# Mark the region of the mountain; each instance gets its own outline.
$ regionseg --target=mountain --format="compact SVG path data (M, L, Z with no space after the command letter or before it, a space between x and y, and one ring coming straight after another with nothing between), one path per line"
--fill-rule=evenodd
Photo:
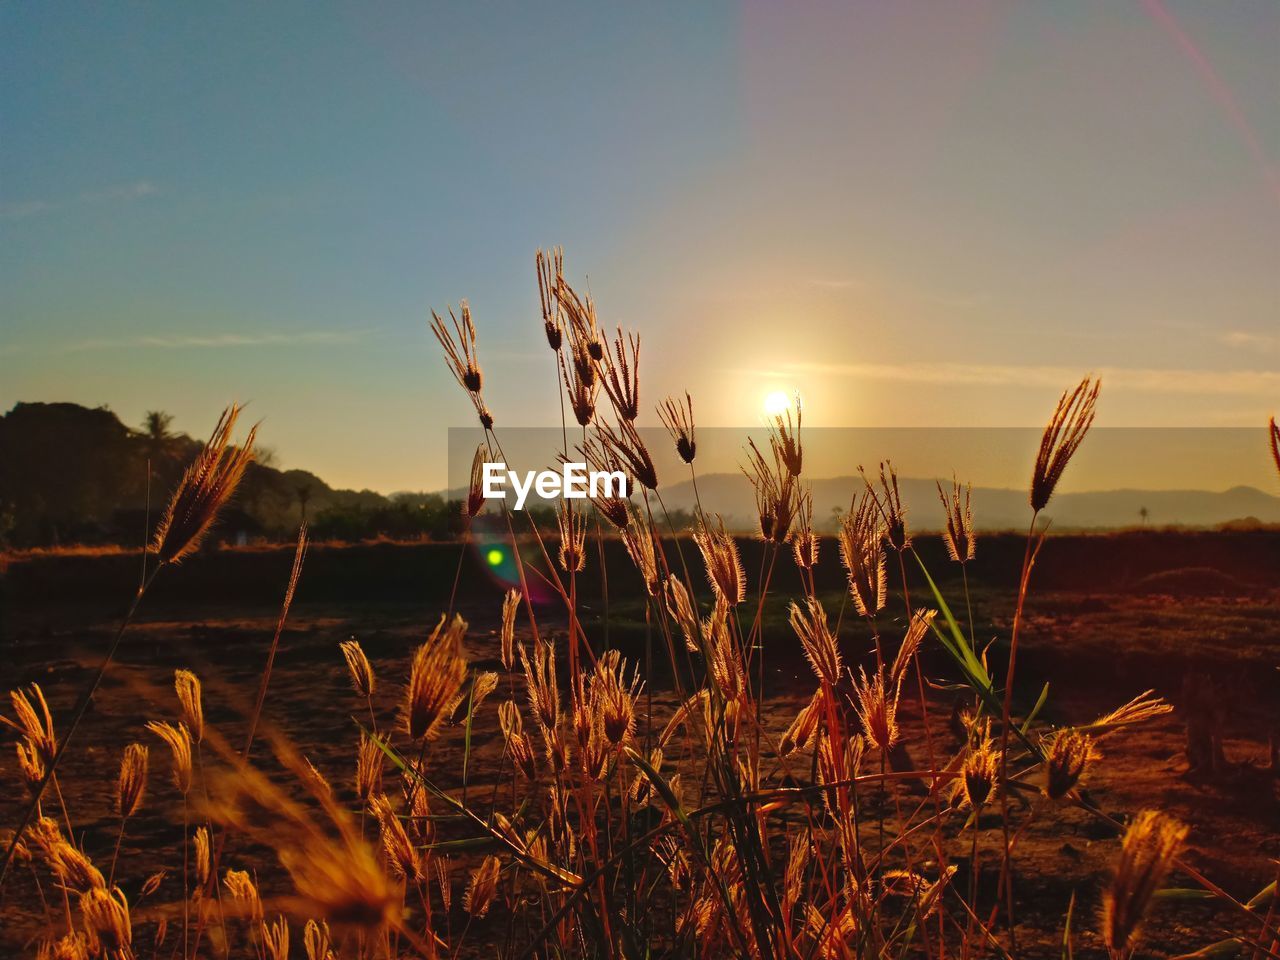
M152 415L143 430L131 429L106 407L90 408L71 403L19 403L0 418L0 543L24 547L74 543L138 545L145 526L154 521L202 443L186 435L170 433L166 415ZM274 468L269 450L263 452L246 473L231 507L225 511L217 535L231 539L254 537L282 538L293 536L305 512L315 537L353 539L379 535L400 536L449 535L450 511L442 496L426 494L385 497L376 492L335 489L307 470Z
M1056 528L1089 529L1128 527L1144 522L1140 511L1146 508L1146 525L1207 527L1249 518L1268 524L1280 524L1280 498L1246 485L1219 492L1196 490L1145 490L1127 489L1056 494L1043 514ZM755 523L755 505L751 485L743 475L725 473L698 477L698 490L705 508L721 513L733 526L749 527ZM1026 491L976 486L971 493L975 524L982 529L1023 529L1030 518ZM912 526L918 529L938 529L946 522L934 480L899 477L899 486ZM812 480L815 523L829 522L834 509L847 510L852 495L866 488L861 476ZM669 509L693 510L696 502L692 484L688 480L662 489L663 499Z
M41 546L63 543L139 543L144 525L153 522L184 471L202 445L198 439L168 432L168 418L153 414L143 429L129 428L111 410L66 403L18 403L0 419L0 545ZM228 539L292 537L305 514L316 538L354 540L380 535L398 538L451 536L457 524L456 500L465 499L466 490L384 496L376 492L335 489L307 470L274 468L268 451L245 475L232 509L225 512L219 535ZM1210 527L1237 521L1280 524L1280 498L1248 486L1217 492L1198 490L1119 490L1057 494L1045 513L1058 529L1100 529L1135 526L1142 522L1154 526ZM698 477L702 503L736 529L751 530L757 522L751 485L743 475L724 473ZM975 487L972 498L975 521L981 529L1024 529L1029 517L1025 491ZM945 521L933 480L904 477L898 482L914 529L939 529ZM865 487L859 476L811 480L816 526L830 531L835 508L847 509L852 495ZM661 488L664 502L670 513L694 513L696 502L692 483L685 481Z

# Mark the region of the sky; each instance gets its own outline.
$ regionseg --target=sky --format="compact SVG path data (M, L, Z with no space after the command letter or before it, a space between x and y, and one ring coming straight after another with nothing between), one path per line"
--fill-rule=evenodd
M568 277L593 292L603 323L641 330L643 406L688 389L703 426L754 425L768 394L800 392L812 426L1028 426L1042 423L1060 391L1088 372L1104 378L1098 424L1113 426L1260 426L1280 405L1280 8L1269 2L1018 3L274 4L133 5L80 3L0 5L0 411L24 400L106 405L134 425L152 408L172 412L177 429L204 436L228 401L247 402L280 466L309 468L333 485L393 492L443 486L449 427L470 426L474 415L428 332L428 313L469 298L478 328L486 397L500 427L559 424L555 369L542 333L532 267L535 248L563 244Z

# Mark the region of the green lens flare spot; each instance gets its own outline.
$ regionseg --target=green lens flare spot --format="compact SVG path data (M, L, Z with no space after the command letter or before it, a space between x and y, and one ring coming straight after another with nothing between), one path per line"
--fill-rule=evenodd
M491 548L486 555L486 559L489 565L495 567L500 566L503 562L505 558L504 551L498 548Z

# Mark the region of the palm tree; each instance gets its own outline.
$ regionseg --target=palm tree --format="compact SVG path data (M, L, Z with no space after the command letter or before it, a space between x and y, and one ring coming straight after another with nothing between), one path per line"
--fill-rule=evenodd
M173 419L172 415L162 411L146 411L143 423L143 432L149 440L155 443L160 443L172 439L171 427Z
M150 462L153 471L163 461L169 459L172 455L175 436L171 429L174 416L162 411L147 411L142 424L143 453Z

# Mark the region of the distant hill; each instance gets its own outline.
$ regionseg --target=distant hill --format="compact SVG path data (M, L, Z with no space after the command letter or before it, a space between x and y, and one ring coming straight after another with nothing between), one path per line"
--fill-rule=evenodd
M147 522L148 470L150 466L150 523L154 521L183 472L201 447L201 440L168 431L168 418L151 414L146 424L131 429L106 407L93 409L70 403L19 403L0 419L0 543L23 547L76 543L139 544ZM384 494L333 488L308 470L275 468L269 454L248 470L232 509L225 512L218 536L231 539L291 537L305 513L316 538L358 540L370 537L447 537L458 528L456 502L466 491ZM1221 492L1126 490L1058 494L1045 513L1058 529L1106 529L1140 525L1202 527L1280 524L1280 498L1244 485ZM700 475L697 486L707 509L722 514L731 526L747 531L757 524L751 486L741 474ZM1024 528L1029 517L1025 491L978 487L972 492L976 524L987 530ZM945 522L933 480L905 478L899 481L913 528L938 529ZM812 480L815 520L820 529L831 529L834 508L847 509L852 494L864 488L860 476ZM696 505L692 483L685 481L661 488L669 512L692 514Z
M1139 525L1209 527L1249 518L1265 524L1280 524L1280 498L1246 485L1219 492L1196 490L1159 491L1130 489L1056 494L1044 514L1059 529L1119 528ZM716 474L698 478L698 489L705 507L721 513L736 525L748 526L755 522L755 507L751 485L743 475ZM976 526L988 530L1025 528L1030 516L1026 490L975 487L971 493ZM946 522L934 480L899 478L899 485L912 525L921 529L938 529ZM815 522L829 520L833 508L847 509L852 494L866 488L860 476L812 480ZM693 509L695 501L692 483L686 481L663 489L663 499L669 509ZM1147 510L1145 521L1139 511Z
M1248 486L1238 486L1225 491L1128 489L1056 494L1043 516L1058 529L1089 530L1115 529L1145 525L1153 527L1176 526L1203 528L1228 525L1245 526L1280 524L1280 498ZM751 483L741 474L718 473L698 477L698 492L706 510L722 515L730 528L752 530L757 522ZM975 524L982 530L1024 530L1030 518L1027 491L976 486L971 493ZM899 478L899 487L908 511L909 523L916 529L938 530L946 523L934 479ZM822 530L833 529L833 509L848 510L851 496L866 489L861 476L805 480L812 488L816 527ZM669 511L693 514L697 503L691 480L661 487L663 501ZM466 490L449 491L449 497L465 497ZM531 493L529 503L544 504Z
M141 429L130 428L106 407L93 409L70 403L18 403L0 419L0 543L23 547L78 543L139 544L148 521L148 466L150 470L150 520L152 524L203 441L168 431L168 417L153 414ZM450 509L441 495L399 494L388 498L376 492L334 489L309 471L276 469L268 453L247 472L232 507L225 512L217 536L233 539L292 536L305 513L318 537L354 540L377 535L400 536L449 535L451 524Z

